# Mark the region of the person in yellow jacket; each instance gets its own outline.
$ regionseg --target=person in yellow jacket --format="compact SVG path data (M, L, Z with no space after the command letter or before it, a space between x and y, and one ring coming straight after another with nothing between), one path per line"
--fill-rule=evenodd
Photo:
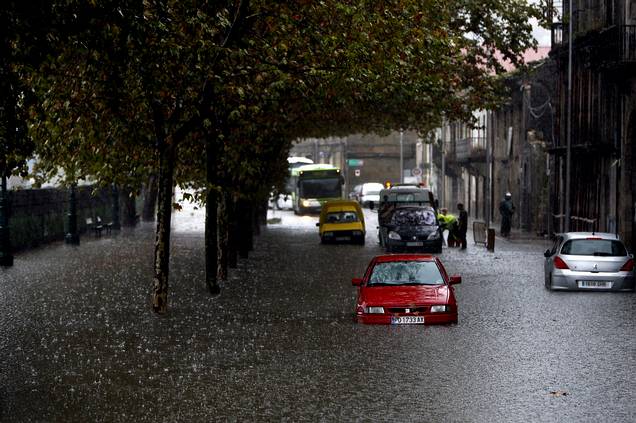
M460 246L460 243L458 231L459 229L459 223L455 215L448 213L448 208L442 208L439 213L437 217L441 228L442 233L448 229L447 244L450 247Z

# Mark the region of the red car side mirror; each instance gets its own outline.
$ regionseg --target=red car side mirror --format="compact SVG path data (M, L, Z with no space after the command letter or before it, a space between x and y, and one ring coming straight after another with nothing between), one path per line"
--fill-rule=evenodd
M352 281L352 285L355 286L361 286L362 284L363 279L361 278L353 278Z
M460 275L451 275L449 279L449 283L450 285L459 284L461 283L462 279Z

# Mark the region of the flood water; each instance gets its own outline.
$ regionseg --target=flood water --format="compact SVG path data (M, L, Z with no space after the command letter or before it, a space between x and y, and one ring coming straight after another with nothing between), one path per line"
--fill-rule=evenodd
M148 300L152 281L154 224L147 224L103 238L84 237L79 248L58 244L16 255L14 267L0 270L0 420L4 422L169 422L248 421L561 422L601 421L636 422L636 403L633 399L636 358L636 298L635 294L547 292L543 286L543 255L549 241L535 240L509 242L498 238L495 254L470 243L467 251L445 248L441 256L449 273L460 273L464 281L456 289L459 307L459 324L444 326L364 326L353 322L356 288L351 286L351 277L360 277L372 256L382 253L376 239L376 215L367 209L367 245L320 245L314 216L299 217L288 211L269 212L281 222L269 225L256 240L255 251L232 270L220 296L211 299L204 284L203 212L186 207L174 219L168 315L154 316Z

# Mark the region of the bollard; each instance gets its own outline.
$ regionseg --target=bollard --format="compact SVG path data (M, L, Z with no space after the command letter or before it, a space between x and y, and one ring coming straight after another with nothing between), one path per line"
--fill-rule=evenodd
M494 252L495 244L495 230L491 228L490 227L487 231L487 240L486 247L488 251Z

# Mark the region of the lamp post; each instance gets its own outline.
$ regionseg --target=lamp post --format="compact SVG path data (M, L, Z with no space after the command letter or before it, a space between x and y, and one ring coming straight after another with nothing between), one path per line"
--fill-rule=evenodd
M8 222L8 203L7 186L6 175L3 174L1 179L0 198L0 266L4 266L8 267L13 265L13 257L11 253L11 249L10 236Z
M65 236L65 243L75 245L79 245L80 242L77 224L77 204L75 188L75 182L70 186L69 199L69 210L67 214L67 228L68 230Z
M404 182L403 174L404 176L403 156L403 131L404 130L400 129L400 161L399 165L400 171L400 175L399 179L400 183Z
M111 190L112 204L112 221L114 230L120 230L121 228L120 218L119 195L119 191L116 184L112 184Z

